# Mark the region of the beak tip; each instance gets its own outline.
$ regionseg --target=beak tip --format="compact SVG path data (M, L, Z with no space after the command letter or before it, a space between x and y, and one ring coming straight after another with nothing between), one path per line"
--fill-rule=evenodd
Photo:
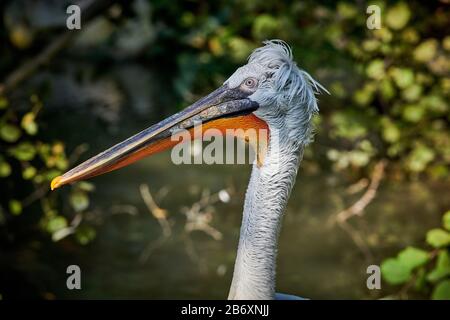
M52 191L62 185L61 181L62 179L62 177L60 176L58 176L51 181L51 185L50 186Z

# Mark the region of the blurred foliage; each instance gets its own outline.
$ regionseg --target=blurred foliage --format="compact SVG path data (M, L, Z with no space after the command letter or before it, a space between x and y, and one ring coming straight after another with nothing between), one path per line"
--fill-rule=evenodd
M55 194L49 194L49 184L51 180L68 169L69 162L64 149L64 143L60 141L46 142L39 138L39 112L44 106L38 95L32 94L27 104L28 108L23 112L18 111L13 108L6 97L0 97L1 108L0 113L0 144L2 152L0 156L0 179L2 179L2 194L0 212L0 221L7 224L11 219L18 219L30 207L29 213L38 219L38 224L42 230L48 233L55 242L68 235L77 232L76 228L71 228L67 218L83 213L89 206L89 199L88 192L93 191L93 185L86 182L79 183L72 187L68 197L72 210L65 210L63 215ZM88 242L84 240L78 241L83 244ZM22 223L30 220L23 218ZM77 239L83 238L77 235Z
M423 293L431 293L431 298L439 300L450 300L450 215L450 210L443 215L442 222L442 228L433 229L428 231L426 235L426 242L431 249L426 250L413 247L408 247L400 252L395 258L386 259L381 265L382 275L385 281L393 285L404 285L399 294L400 298L405 295L410 288Z
M333 94L337 95L342 99L344 108L335 111L331 117L331 134L334 139L343 139L350 142L350 150L337 152L333 148L328 151L328 158L335 162L338 169L344 169L349 166L364 167L376 157L385 157L391 160L392 168L401 176L415 176L422 173L434 178L448 178L448 166L450 162L449 108L450 78L450 58L448 44L450 38L444 30L449 27L449 18L444 13L444 8L426 8L415 2L399 2L393 5L382 2L377 2L382 9L382 28L378 30L368 30L363 34L359 33L365 20L363 16L349 13L359 10L353 5L341 2L338 6L334 18L338 23L328 25L329 33L333 35L330 40L337 49L346 53L354 62L353 66L354 74L350 76L354 81L332 83L330 87ZM358 147L362 140L369 146L362 154ZM349 90L348 84L356 85L353 90ZM350 161L355 158L360 161Z

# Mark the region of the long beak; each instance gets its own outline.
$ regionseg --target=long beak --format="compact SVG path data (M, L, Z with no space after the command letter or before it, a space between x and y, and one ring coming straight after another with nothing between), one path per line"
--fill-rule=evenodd
M69 183L90 178L125 166L145 157L167 149L177 144L177 141L172 141L171 136L184 129L191 130L198 123L202 123L202 129L216 128L223 132L229 128L267 128L266 123L251 113L258 108L258 104L248 98L249 94L238 89L231 89L225 84L214 91L210 94L183 110L119 143L86 161L64 174L52 180L51 185L52 190Z

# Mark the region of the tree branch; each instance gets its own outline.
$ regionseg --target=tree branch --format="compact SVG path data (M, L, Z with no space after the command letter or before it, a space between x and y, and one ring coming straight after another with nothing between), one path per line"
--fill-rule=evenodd
M366 191L361 198L357 201L351 206L337 214L336 218L338 222L342 222L347 220L351 217L356 215L360 216L363 214L364 210L369 203L375 198L377 191L384 174L386 164L386 160L381 160L376 164L372 174L371 180L369 185Z
M9 93L24 81L34 74L39 68L50 61L54 56L65 48L73 37L78 34L76 30L67 30L58 36L34 58L26 62L7 76L4 81L0 85L0 95L4 95ZM86 23L107 9L116 1L112 0L86 0L82 1L73 1L80 6L81 12L81 19L82 23Z

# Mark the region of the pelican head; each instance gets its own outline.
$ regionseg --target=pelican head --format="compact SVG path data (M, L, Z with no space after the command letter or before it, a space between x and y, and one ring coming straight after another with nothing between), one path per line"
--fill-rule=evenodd
M291 48L283 41L279 40L264 41L264 46L256 49L250 56L247 64L239 68L235 72L225 83L232 88L243 84L254 88L249 98L259 106L253 113L260 119L266 122L271 131L276 131L285 137L299 144L306 144L310 141L311 133L311 120L313 115L318 112L315 94L322 90L327 91L307 73L299 68L293 60Z
M192 130L198 122L202 123L202 129L215 128L224 134L227 129L265 129L270 133L264 142L265 148L256 147L258 157L254 164L245 202L239 245L232 284L229 295L230 299L270 299L275 297L275 262L278 234L281 219L294 182L304 146L310 142L313 115L318 111L315 94L323 88L308 73L299 69L293 60L291 50L287 44L279 40L265 41L263 46L253 51L248 60L247 64L237 69L218 89L181 111L102 152L53 180L51 184L52 189L77 181L93 177L125 166L145 157L174 146L178 141L169 138L181 130Z

